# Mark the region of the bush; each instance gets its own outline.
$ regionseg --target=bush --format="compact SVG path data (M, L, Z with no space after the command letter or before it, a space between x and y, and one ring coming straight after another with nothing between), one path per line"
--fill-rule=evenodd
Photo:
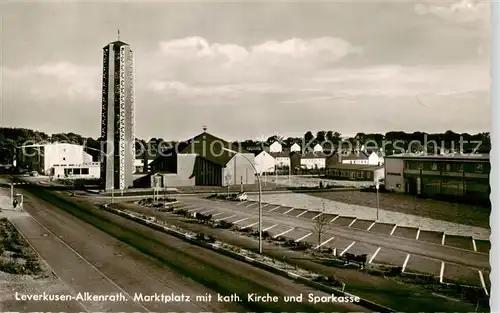
M277 236L279 237L275 238L276 241L281 242L285 242L287 241L286 237L282 236Z
M196 239L202 241L206 240L205 239L205 234L203 233L199 233L196 235Z
M16 263L12 261L1 262L0 260L0 271L2 271L11 274L22 274L23 272L23 267L19 264Z
M207 241L207 242L211 243L215 243L216 241L216 237L212 235L209 235Z
M219 221L217 225L217 228L226 229L230 229L234 224L230 222L223 221Z
M26 269L33 274L38 274L42 269L39 263L40 262L35 261L30 259L29 261L28 259L25 265Z
M402 267L391 267L388 272L387 275L390 276L398 276L402 274Z
M296 244L295 246L295 250L304 251L309 249L313 246L309 243L305 242L301 242L297 243L294 244Z
M177 210L174 210L173 213L176 214L184 216L186 216L190 213L185 209L181 209Z
M287 247L295 247L296 245L295 241L290 239L289 239L285 241L284 246Z
M262 237L263 239L267 239L271 237L270 233L267 231L263 231L262 233Z

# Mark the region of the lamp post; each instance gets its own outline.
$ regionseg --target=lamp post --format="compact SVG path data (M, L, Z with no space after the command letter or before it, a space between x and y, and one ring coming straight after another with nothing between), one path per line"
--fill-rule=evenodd
M377 204L376 219L378 222L379 216L379 187L380 185L378 177L376 180L376 198Z
M257 178L258 185L259 191L258 201L259 219L258 223L259 225L259 254L262 254L262 201L262 192L260 175L252 161L244 155L240 154L252 167L256 174ZM236 154L240 153L238 152L230 149L224 148L222 149L225 151L230 152Z

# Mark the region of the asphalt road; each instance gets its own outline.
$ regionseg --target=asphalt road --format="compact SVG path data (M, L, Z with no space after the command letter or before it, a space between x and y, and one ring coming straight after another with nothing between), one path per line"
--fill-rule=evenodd
M59 277L75 291L88 292L109 293L122 292L130 300L126 302L83 303L88 311L144 311L237 312L334 312L362 312L367 310L355 304L335 304L329 303L317 304L284 302L283 296L304 294L306 300L309 293L319 296L329 296L302 285L296 284L289 280L221 255L215 252L201 248L106 212L96 209L85 209L57 199L38 189L32 191L51 203L42 201L30 194L26 198L25 209L36 221L30 218L15 219L15 223L39 249L40 254L52 265ZM196 295L213 294L212 301L164 303L145 301L134 303L130 298L137 294L150 295L154 293L191 295L192 301ZM252 294L278 296L278 302L268 303L247 301L247 295ZM219 302L215 300L218 293L225 296L237 294L242 302Z
M466 266L480 270L490 269L489 255L485 253L481 253L444 245L440 243L434 243L386 234L373 232L368 230L351 227L347 223L342 226L333 221L325 226L323 233L324 238L335 237L358 243L363 243L374 246L381 247L402 252ZM183 197L181 201L192 208L204 208L208 210L198 210L198 212L205 212L210 211L211 214L224 213L213 218L220 219L226 216L237 215L230 221L239 220L248 217L246 221L247 225L251 225L258 217L258 206L246 204L242 205L237 202L225 201L217 201L205 199L197 197ZM304 237L309 232L314 232L316 222L312 218L318 215L318 212L306 212L299 217L290 215L285 213L290 211L292 208L275 208L271 209L268 205L267 208L263 208L263 220L268 225L279 225L285 228L297 228L305 231ZM255 224L251 227L257 227Z

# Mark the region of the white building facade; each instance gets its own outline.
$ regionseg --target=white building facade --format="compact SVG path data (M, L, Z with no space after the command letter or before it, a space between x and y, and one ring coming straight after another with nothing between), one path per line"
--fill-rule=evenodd
M268 173L274 173L276 165L276 161L274 157L265 151L263 151L256 155L254 159L254 163L255 167L259 174Z
M51 176L55 179L96 179L100 178L100 162L88 162L90 163L76 164L55 164L52 168L52 174Z
M283 149L281 144L277 141L276 141L270 145L269 148L269 152L272 153L279 153L283 152Z
M301 150L301 148L299 144L295 143L290 147L290 152L300 152Z
M50 175L53 171L54 165L63 165L91 163L92 161L92 156L84 151L84 147L79 145L74 144L62 143L55 143L53 144L48 144L43 146L43 170L45 175Z

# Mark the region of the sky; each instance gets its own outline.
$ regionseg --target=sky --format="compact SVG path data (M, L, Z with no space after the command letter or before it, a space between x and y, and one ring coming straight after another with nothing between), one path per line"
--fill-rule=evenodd
M102 69L102 47L115 40L120 29L120 40L129 43L135 54L136 96L136 137L146 139L182 140L198 134L205 125L210 133L228 140L261 139L272 135L301 136L307 131L331 130L350 135L360 132L414 131L441 132L448 130L473 133L490 131L490 6L488 2L460 1L364 1L342 2L261 2L117 2L4 2L2 7L0 126L32 128L49 133L72 132L97 138L100 132Z

